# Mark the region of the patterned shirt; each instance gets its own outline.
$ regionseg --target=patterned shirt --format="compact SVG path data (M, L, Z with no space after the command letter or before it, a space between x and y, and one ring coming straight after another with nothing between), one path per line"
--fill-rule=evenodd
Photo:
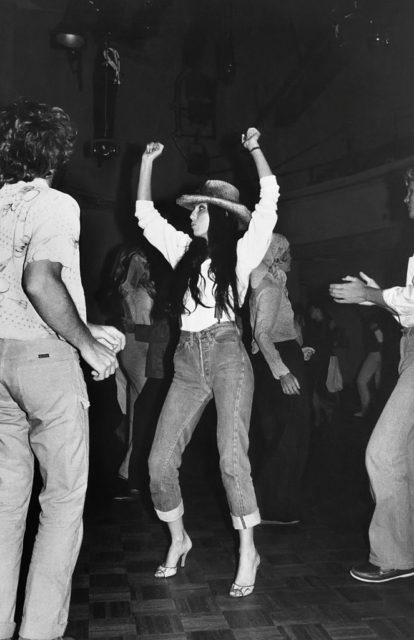
M62 280L66 286L82 320L86 321L85 299L80 277L79 250L80 213L78 204L72 197L50 187L45 179L37 178L30 182L20 182L4 185L0 190L0 338L5 339L31 340L55 335L54 331L45 323L35 310L23 289L22 280L25 266L33 261L46 260L62 264Z

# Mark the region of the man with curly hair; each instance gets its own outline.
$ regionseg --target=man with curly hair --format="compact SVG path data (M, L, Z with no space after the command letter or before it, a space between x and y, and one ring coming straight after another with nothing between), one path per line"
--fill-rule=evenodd
M71 197L51 187L54 175L70 158L77 133L67 114L59 108L21 99L0 110L0 568L0 639L10 639L15 631L15 606L27 512L32 488L34 457L38 462L43 484L39 499L41 510L38 529L28 573L20 640L46 640L61 639L67 624L72 575L82 539L82 518L88 471L88 402L86 388L79 362L79 354L91 368L94 380L101 380L114 373L117 366L116 353L124 346L124 336L114 328L87 324L84 298L79 269L79 207Z

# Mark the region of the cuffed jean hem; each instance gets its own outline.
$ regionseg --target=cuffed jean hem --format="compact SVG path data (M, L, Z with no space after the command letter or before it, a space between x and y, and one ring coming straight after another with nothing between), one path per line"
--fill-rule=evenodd
M172 522L182 517L184 513L184 508L182 500L178 506L178 507L169 511L160 511L155 508L156 513L159 519L164 522Z
M247 529L255 526L261 523L261 519L260 514L258 509L252 513L242 516L235 516L231 514L232 523L234 529L238 530Z

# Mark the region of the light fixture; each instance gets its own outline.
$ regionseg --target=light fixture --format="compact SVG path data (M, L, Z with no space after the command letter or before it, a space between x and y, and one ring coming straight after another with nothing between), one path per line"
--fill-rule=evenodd
M86 44L86 37L83 29L81 20L82 14L78 0L69 0L65 12L61 21L52 31L52 38L55 44L61 47L72 50L79 50Z
M54 35L56 43L63 47L76 50L80 49L84 46L85 42L85 37L80 33L79 29L73 28L68 28L67 26L64 28L60 28Z

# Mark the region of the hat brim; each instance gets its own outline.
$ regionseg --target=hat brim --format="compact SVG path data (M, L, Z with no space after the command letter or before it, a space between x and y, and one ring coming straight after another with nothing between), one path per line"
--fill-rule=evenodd
M239 227L243 229L247 228L251 219L251 213L248 208L241 204L220 198L198 194L193 194L191 195L183 195L176 200L177 204L188 210L193 209L195 205L203 203L210 203L218 206L236 215L239 223Z

